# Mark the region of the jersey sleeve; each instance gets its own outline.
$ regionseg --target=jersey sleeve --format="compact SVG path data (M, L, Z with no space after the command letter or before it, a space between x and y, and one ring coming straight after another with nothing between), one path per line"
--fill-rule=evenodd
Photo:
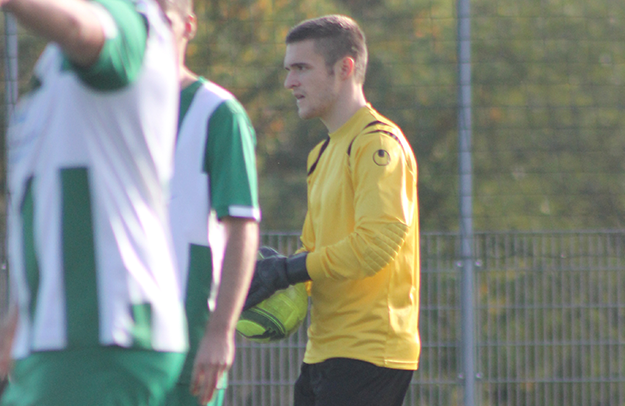
M255 132L243 107L238 101L232 99L223 102L211 116L209 120L204 165L204 170L209 174L211 203L219 219L228 216L253 219L260 222L255 152L256 143Z
M355 230L345 238L334 244L320 248L308 255L307 267L313 281L318 278L361 279L375 274L380 271L396 258L409 230L416 202L407 192L410 188L407 183L416 182L416 173L409 163L401 143L392 137L375 133L359 136L353 144L350 157L351 177L354 190L354 200Z
M145 52L147 37L147 20L135 8L132 2L125 0L95 0L92 4L94 5L104 29L106 38L105 43L95 64L86 68L80 67L70 63L72 68L84 83L97 90L114 90L122 88L133 82L141 69Z

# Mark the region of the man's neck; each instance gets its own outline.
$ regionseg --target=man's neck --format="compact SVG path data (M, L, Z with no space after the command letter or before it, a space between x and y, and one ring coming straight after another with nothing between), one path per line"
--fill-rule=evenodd
M191 71L185 66L184 65L180 67L180 85L181 89L183 89L187 87L193 83L198 80L198 75Z
M367 105L362 86L354 86L346 89L341 92L333 107L326 116L321 118L322 121L327 128L329 133L332 133L336 131L348 121L359 110Z

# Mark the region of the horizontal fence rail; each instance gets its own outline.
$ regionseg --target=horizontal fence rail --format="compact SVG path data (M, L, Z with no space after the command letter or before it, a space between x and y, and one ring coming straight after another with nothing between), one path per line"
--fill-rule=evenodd
M610 231L474 233L477 364L476 391L481 406L560 406L625 405L625 230ZM421 233L421 288L420 331L422 350L419 370L415 374L404 405L462 405L459 296L460 289L459 236L454 233ZM227 401L228 406L284 406L292 404L292 387L298 375L306 344L306 322L300 330L284 341L270 344L256 344L239 337L235 364L231 370ZM297 232L273 233L262 234L262 244L274 247L284 254L292 254L300 245Z

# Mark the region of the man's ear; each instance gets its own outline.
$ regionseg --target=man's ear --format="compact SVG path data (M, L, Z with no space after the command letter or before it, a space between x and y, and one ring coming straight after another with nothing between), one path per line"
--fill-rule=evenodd
M195 36L197 32L197 18L195 14L193 13L189 13L186 20L185 25L185 35L188 40L192 40Z
M338 71L341 79L345 80L351 76L353 76L355 72L355 62L353 58L349 56L346 56L339 61Z

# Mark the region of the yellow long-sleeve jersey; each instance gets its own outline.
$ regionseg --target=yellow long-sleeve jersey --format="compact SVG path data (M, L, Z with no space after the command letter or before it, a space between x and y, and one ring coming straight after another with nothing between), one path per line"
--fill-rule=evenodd
M304 363L317 363L337 356L367 361L379 366L398 369L417 369L420 350L418 330L419 282L419 240L417 186L417 167L413 152L400 129L368 105L358 111L351 119L312 150L308 158L308 210L302 232L303 249L309 252L306 263L312 282L308 289L312 298L311 321Z

